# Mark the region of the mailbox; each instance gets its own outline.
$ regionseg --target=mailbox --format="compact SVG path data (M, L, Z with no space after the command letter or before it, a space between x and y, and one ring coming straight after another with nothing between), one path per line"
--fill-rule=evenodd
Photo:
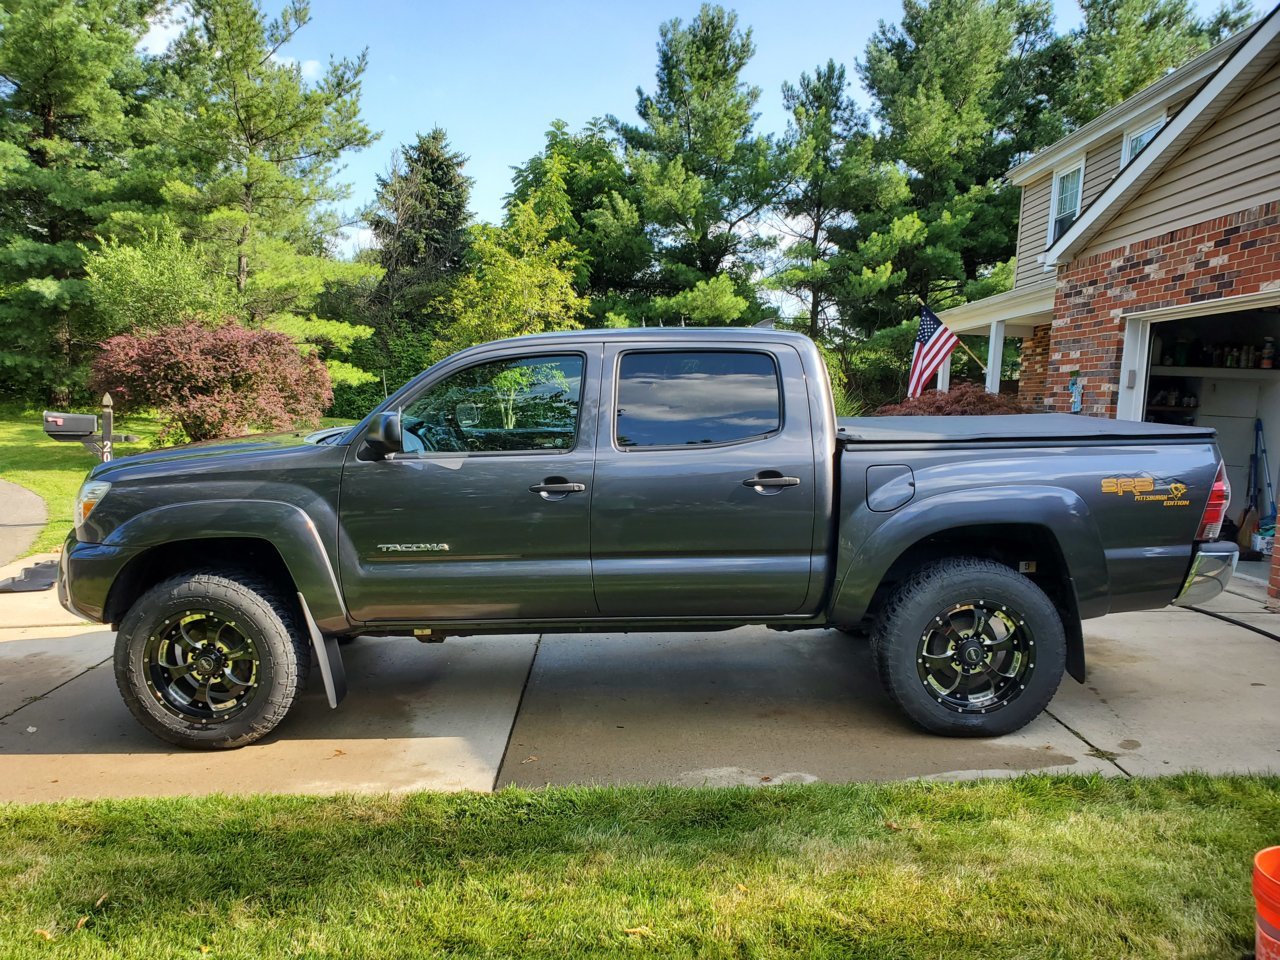
M98 417L94 415L44 411L43 416L43 429L49 436L58 441L79 442L89 439L98 433Z

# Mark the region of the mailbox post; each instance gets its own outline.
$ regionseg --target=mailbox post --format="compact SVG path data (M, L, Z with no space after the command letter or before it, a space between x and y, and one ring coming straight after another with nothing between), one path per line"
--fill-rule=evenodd
M114 434L114 404L111 395L107 392L102 399L101 432L98 428L99 417L95 415L66 413L49 411L43 412L43 429L52 439L63 442L78 442L104 462L112 460L114 442L137 442L140 438L136 436Z

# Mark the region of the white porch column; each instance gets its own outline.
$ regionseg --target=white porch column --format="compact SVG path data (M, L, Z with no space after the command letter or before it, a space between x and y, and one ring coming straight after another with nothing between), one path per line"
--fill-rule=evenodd
M1005 332L1005 320L992 320L989 330L989 342L987 364L986 389L989 393L998 394L1000 389L1000 378L1002 363Z
M948 392L950 384L951 364L951 359L950 355L939 367L936 376L936 389L941 392Z

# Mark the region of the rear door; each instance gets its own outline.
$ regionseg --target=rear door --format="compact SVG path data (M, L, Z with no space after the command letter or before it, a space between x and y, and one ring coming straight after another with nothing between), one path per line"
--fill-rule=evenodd
M593 578L599 611L609 617L726 617L786 615L802 609L809 589L815 506L815 464L806 382L800 355L789 346L730 342L697 349L606 344L591 521Z

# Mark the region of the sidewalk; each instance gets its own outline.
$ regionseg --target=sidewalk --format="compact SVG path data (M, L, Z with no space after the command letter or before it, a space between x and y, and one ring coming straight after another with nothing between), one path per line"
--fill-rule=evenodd
M47 513L43 499L25 488L7 481L0 480L0 503L3 507L0 511L0 565L7 564L26 553L46 523Z

